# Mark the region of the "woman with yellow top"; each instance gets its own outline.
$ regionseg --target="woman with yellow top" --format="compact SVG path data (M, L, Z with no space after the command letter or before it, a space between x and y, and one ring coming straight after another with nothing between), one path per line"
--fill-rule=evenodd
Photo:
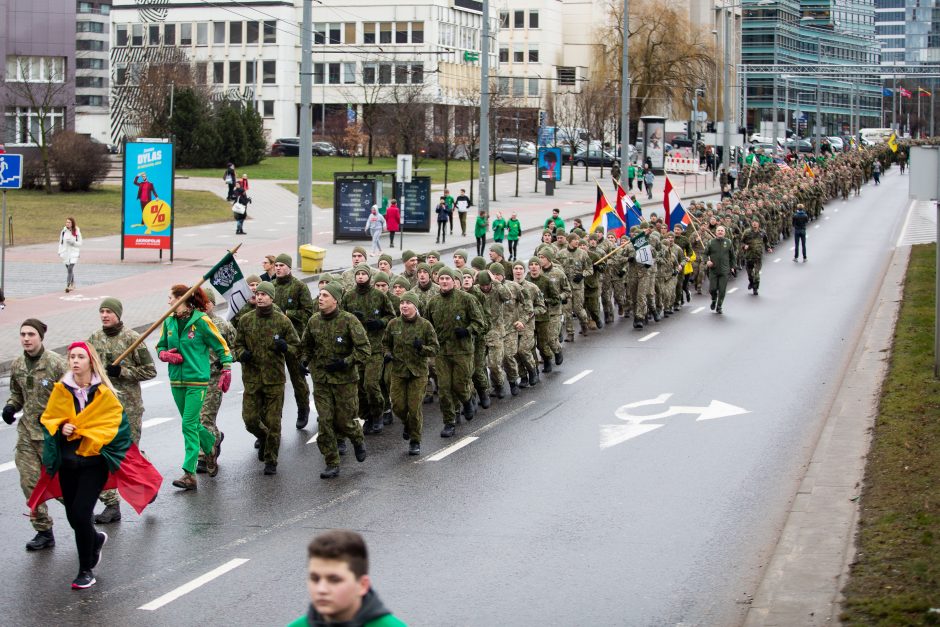
M51 498L61 498L70 524L74 531L79 560L79 573L70 586L74 589L87 589L96 583L93 570L100 562L102 549L108 538L107 533L96 531L93 519L94 507L101 491L106 488L116 488L139 513L156 497L162 478L152 465L143 458L132 442L128 420L94 349L83 342L75 342L67 349L68 371L54 387L40 421L45 432L42 475L29 501L31 509Z

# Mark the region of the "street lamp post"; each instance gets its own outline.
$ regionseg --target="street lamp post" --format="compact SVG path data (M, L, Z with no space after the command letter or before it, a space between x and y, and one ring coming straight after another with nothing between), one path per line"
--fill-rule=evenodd
M818 158L820 154L821 132L821 83L819 74L817 74L816 81L816 112L815 121L816 125L815 132L815 156ZM817 68L821 67L822 38L817 35Z
M629 23L629 0L623 0L623 34L621 80L621 110L620 117L621 131L620 135L621 147L620 159L621 173L625 173L629 164L629 120L630 98L630 85L628 45Z
M730 143L731 111L730 107L731 95L729 75L730 55L731 38L730 33L731 29L729 16L731 7L725 4L722 8L723 16L724 40L723 89L723 98L724 114L722 148L722 166L727 172L730 165Z

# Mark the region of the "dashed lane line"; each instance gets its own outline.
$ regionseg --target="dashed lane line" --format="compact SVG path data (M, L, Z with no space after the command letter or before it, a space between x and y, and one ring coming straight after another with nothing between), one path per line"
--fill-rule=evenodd
M139 607L138 609L148 611L155 611L221 576L242 565L248 562L250 559L240 558L235 558L213 570L169 592L146 604Z
M464 438L427 458L426 461L439 461L479 439L478 437L472 436L465 436Z
M779 257L775 259L773 263L779 263L781 261L781 257L780 259Z
M699 313L700 312L706 309L706 307L705 306L701 306L690 312L693 314Z
M588 369L563 382L564 385L570 385L575 383L579 381L594 371L589 369Z
M814 226L814 229L819 229L820 227L820 225L818 224Z
M734 287L727 291L728 294L730 294L735 292L739 289L736 287Z
M433 461L437 461L457 450L478 439L481 435L512 417L524 411L536 403L536 401L532 400L519 407L508 412L504 415L484 425L465 437L471 438L470 442L462 444L458 442L431 455L417 460L414 463L418 464ZM455 448L458 443L460 446Z
M141 389L147 389L161 384L165 382L164 381L158 380L151 380L153 381L148 381L141 383Z
M0 472L3 472L11 470L15 468L15 462L10 462L0 464Z
M658 332L653 332L643 337L638 340L640 342L645 342L655 337L660 333Z
M173 420L173 417L158 417L143 421L141 425L142 429L148 428L160 425Z

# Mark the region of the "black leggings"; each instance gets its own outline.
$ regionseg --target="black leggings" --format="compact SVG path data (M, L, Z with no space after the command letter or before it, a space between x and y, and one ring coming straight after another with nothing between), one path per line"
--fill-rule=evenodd
M58 474L68 521L74 531L79 560L80 571L91 570L93 561L97 534L93 519L95 505L108 477L108 468L103 457L97 457L83 460L84 464L80 466L62 466Z
M509 254L511 260L515 261L517 254L518 240L508 240Z
M794 234L795 243L794 254L794 259L797 259L799 255L801 245L802 243L802 253L804 260L806 257L806 235L805 231L795 231Z
M448 226L448 222L438 222L438 226L437 239L441 242L446 242L446 237Z
M477 256L484 256L486 245L486 236L476 237Z

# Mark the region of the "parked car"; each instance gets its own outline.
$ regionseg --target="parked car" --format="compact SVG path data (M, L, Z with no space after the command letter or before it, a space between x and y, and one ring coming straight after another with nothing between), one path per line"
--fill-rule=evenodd
M791 139L786 142L784 146L788 152L792 150L802 153L814 153L814 147L810 141L802 139L795 140Z
M603 166L608 167L612 166L618 159L614 154L606 151L593 150L579 152L571 158L578 167L587 165L591 167Z
M312 154L315 156L337 156L337 149L332 143L324 141L315 141L312 145Z
M829 142L834 152L843 152L845 149L845 143L841 137L835 136L831 136L826 138Z
M299 137L294 137L292 138L282 138L276 139L271 148L271 154L274 156L299 156Z
M502 161L505 163L513 163L534 164L536 161L536 152L523 146L511 143L498 144L494 152L494 161Z

